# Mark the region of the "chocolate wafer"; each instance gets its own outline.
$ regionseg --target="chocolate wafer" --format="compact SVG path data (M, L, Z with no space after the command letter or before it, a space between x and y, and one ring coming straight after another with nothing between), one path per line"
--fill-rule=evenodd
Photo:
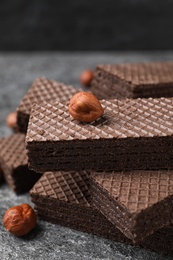
M107 221L107 220L96 208L91 206L91 200L89 192L89 182L88 173L83 171L84 172L48 172L43 175L40 179L34 186L30 192L32 202L36 205L35 206L39 217L44 219L47 217L53 222L82 231L94 234L100 234L100 236L105 235L107 238L116 236L113 224ZM109 232L105 232L105 228L102 227L106 225L108 228ZM98 225L96 225L97 221L100 216L101 219ZM122 242L124 242L124 237L122 236Z
M103 99L126 98L146 98L151 97L155 98L162 97L173 97L173 77L172 73L173 69L173 62L152 62L150 63L140 63L116 64L112 64L98 65L95 71L94 76L94 80L92 81L91 90L98 98Z
M44 78L38 78L36 79L35 79L31 87L27 93L23 98L20 103L17 109L17 126L19 131L22 132L26 133L30 114L33 103L49 102L57 100L55 101L68 101L73 95L79 91L79 89L75 89L74 87L65 85L65 84Z
M51 104L35 105L32 111L27 134L26 139L30 168L40 172L62 170L66 171L75 170L92 170L99 171L147 169L173 169L173 98L166 98L154 99L151 98L147 99L135 99L115 100L107 101L102 99L101 103L105 110L104 116L89 124L82 123L75 120L69 115L68 108L66 104L58 102Z
M12 190L17 194L29 191L35 183L40 177L41 176L40 174L33 171L28 168L27 158L25 146L25 135L23 134L15 134L8 137L4 138L1 139L0 144L0 164L3 171L4 177L7 182Z
M167 171L140 171L96 173L91 173L91 193L93 201L99 211L123 233L134 242L138 242L143 240L146 237L162 227L170 225L173 218L173 171Z
M133 245L132 241L125 236L110 222L98 211L92 203L89 187L89 176L88 172L47 172L39 179L30 192L31 199L35 205L35 208L39 217L43 220L53 223L72 228L81 231L96 235L123 243ZM161 229L145 239L140 246L151 250L173 255L173 228L163 228Z

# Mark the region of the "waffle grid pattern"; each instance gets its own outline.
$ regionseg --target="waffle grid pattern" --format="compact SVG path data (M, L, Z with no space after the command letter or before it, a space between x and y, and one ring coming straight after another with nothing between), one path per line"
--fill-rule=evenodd
M82 172L78 173L72 172L64 173L66 172L46 172L35 185L30 192L32 202L35 204L35 208L40 218L47 221L77 229L78 230L102 236L111 239L119 240L125 242L132 242L122 234L119 230L115 228L113 224L106 219L90 202L90 192L88 184L89 176L87 172ZM63 203L56 206L54 202L54 207L52 207L51 200L52 198L56 199L58 203L62 199ZM45 198L44 202L41 197Z
M157 84L173 84L173 73L172 75L173 67L173 62L155 62L151 63L138 63L134 64L130 63L126 64L104 65L102 65L98 66L98 68L103 70L114 76L115 76L124 81L133 85L141 86L146 85L149 89L152 85Z
M35 185L30 192L31 196L35 194L38 194L42 196L46 196L74 204L83 204L86 206L90 207L89 181L89 175L87 172L83 171L84 172L53 172L55 173L49 172L45 173Z
M25 146L25 135L23 134L15 134L8 137L2 139L2 140L0 143L0 160L4 161L5 164L9 167L17 168L19 166L23 165L27 165L27 156Z
M153 63L137 64L103 65L97 66L97 67L94 73L94 78L91 85L91 91L100 99L126 98L147 98L151 97L155 98L164 97L173 97L173 78L172 74L173 62L165 62L163 63Z
M69 214L64 212L60 214L56 209L50 208L48 203L49 199L47 198L47 202L43 204L36 204L39 200L37 197L33 202L35 203L37 212L40 218L47 221L76 229L82 231L102 236L106 238L113 239L117 241L131 244L132 242L117 229L108 221L106 219L98 210L98 216L95 212L96 210L93 211L93 207L84 213L84 215L80 215L82 208L82 204L80 203L78 204L79 208L77 217L75 210L71 211L69 207L71 203L68 203L66 208L68 213L68 207L69 209ZM167 234L170 233L169 237L166 235L164 239L168 238L167 242L173 241L171 239L172 234L172 230L167 232L164 228L154 233L151 237L152 238L148 237L141 243L143 247L145 245L149 248L154 248L160 251L160 245L161 247L166 240L162 240L163 236L162 237L162 232ZM35 191L38 196L44 193L44 192L40 194L38 189ZM169 247L165 249L164 245L163 247L167 252ZM50 174L54 175L54 173L45 173ZM52 186L52 190L56 188ZM37 182L36 186L39 183ZM47 197L47 193L45 196ZM32 199L32 193L31 196ZM73 209L73 203L72 206Z
M57 82L53 80L51 80L44 78L37 78L33 83L33 84L18 106L17 111L23 112L25 114L30 114L32 106L35 103L50 102L54 100L58 100L63 102L67 101L76 93L80 91L79 89L75 89L74 87L70 86L66 86L65 84Z
M137 213L152 206L160 201L165 199L168 197L173 195L173 171L132 171L128 172L119 172L108 174L110 173L104 173L94 174L92 177L97 184L103 189L107 191L110 197L118 201L132 213Z
M108 100L116 98L134 98L134 94L132 90L132 87L127 83L123 82L123 85L121 80L115 78L115 76L110 75L106 72L98 68L97 68L94 73L94 77L92 82L91 85L91 91L100 99L108 99Z
M27 142L52 140L50 141L81 139L81 140L90 139L95 139L106 138L104 139L117 138L138 137L169 136L173 136L173 98L166 98L154 99L151 98L147 99L138 99L134 100L132 99L105 101L107 100L100 101L105 109L105 112L103 116L90 124L83 124L71 118L68 111L68 106L61 103L47 104L43 106L35 105L32 111L27 136L26 138Z

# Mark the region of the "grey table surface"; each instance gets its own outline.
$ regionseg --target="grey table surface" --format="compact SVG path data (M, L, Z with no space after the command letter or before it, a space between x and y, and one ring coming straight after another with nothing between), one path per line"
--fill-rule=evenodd
M57 52L37 53L0 53L0 136L8 136L11 132L4 122L8 113L15 110L18 104L35 78L42 76L76 86L80 87L79 77L81 72L85 69L89 68L93 68L100 63L111 63L134 62L152 61L173 60L173 51L165 52L87 52L83 53L79 52L67 53ZM126 259L131 260L149 260L173 259L173 257L166 257L146 250L125 245L63 227L38 220L38 224L34 231L22 238L17 238L7 232L1 224L0 225L0 259L4 260L13 259L25 260L32 259L40 260L47 259L60 259L64 260L83 259L113 259L122 260ZM16 195L12 192L6 184L0 186L0 224L7 208L22 203L28 203L32 205L28 194Z

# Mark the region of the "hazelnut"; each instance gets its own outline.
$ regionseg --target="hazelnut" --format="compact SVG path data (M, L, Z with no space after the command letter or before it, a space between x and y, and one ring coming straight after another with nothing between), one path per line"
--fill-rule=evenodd
M19 205L9 208L6 212L3 219L3 224L6 229L11 233L17 236L22 236L26 234L35 227L36 223L36 219L37 219L35 211L34 211L30 205L26 204L22 204L20 205Z
M16 125L17 123L17 113L16 112L12 112L7 116L6 121L7 126L13 129Z
M91 122L95 120L101 116L104 112L104 111L97 97L90 93L86 92L79 92L73 96L70 101L69 106L69 112L73 118L79 120L77 121L86 122Z
M91 82L93 79L93 72L90 70L86 70L82 72L80 77L80 81L82 85L86 86L90 86Z

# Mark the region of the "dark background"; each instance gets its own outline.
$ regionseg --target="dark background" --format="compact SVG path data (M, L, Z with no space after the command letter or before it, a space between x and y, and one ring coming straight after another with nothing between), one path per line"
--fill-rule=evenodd
M0 50L93 50L164 50L173 48L173 0L88 0L4 0L0 0Z

